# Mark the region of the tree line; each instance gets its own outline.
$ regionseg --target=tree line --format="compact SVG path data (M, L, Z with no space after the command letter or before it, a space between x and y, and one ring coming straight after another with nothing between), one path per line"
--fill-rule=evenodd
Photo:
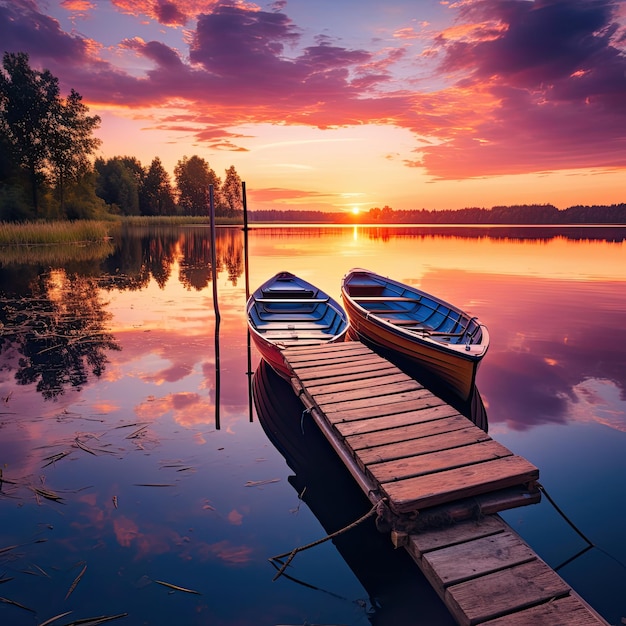
M310 211L304 210L250 210L249 215L249 222L258 222L344 223L381 224L476 224L480 225L499 224L542 225L591 224L626 224L626 203L612 205L574 206L561 210L549 204L543 205L529 205L495 206L491 208L467 208L451 210L394 210L387 205L381 209L376 207L359 213Z
M72 89L67 97L62 97L58 79L47 70L41 71L30 68L28 54L4 52L0 73L0 221L22 221L36 219L62 219L101 218L111 214L124 215L208 215L210 185L213 189L215 213L219 217L233 217L242 211L243 205L241 180L233 165L226 170L223 182L206 160L196 155L180 159L174 168L174 183L157 156L146 168L133 156L119 156L107 159L93 157L102 142L93 135L101 121L99 116L91 115L80 94Z

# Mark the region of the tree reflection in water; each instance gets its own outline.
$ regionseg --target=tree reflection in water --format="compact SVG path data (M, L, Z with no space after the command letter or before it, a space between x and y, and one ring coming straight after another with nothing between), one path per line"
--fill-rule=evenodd
M53 399L62 394L68 386L80 389L87 381L90 373L98 377L102 375L108 362L107 351L121 349L107 329L107 324L111 317L100 297L96 278L82 276L59 269L39 275L30 282L30 295L26 297L5 297L0 308L0 321L3 325L0 337L0 351L5 369L15 369L15 381L21 385L37 384L37 390L46 399Z

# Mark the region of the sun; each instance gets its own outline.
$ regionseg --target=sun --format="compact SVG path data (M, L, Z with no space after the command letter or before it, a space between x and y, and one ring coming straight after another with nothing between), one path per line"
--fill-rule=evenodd
M360 208L356 206L352 207L351 211L353 215L358 215L360 212Z

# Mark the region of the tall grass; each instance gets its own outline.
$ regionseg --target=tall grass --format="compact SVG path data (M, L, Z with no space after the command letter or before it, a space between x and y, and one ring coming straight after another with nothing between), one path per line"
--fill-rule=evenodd
M121 224L137 226L170 225L174 226L181 225L210 225L210 216L126 216L121 218ZM243 225L243 216L238 217L216 217L215 220L216 225Z
M97 242L106 240L110 236L110 232L117 223L92 220L81 220L79 221L34 221L19 223L0 222L0 245L24 245Z

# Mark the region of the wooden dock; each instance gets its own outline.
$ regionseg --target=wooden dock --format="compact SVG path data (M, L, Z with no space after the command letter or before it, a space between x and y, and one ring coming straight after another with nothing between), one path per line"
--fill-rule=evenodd
M293 375L290 383L310 414L371 502L379 505L379 525L389 528L394 545L405 548L441 597L458 623L466 626L487 623L492 626L609 624L578 596L498 515L498 511L539 502L538 469L524 458L517 456L410 376L357 341L284 350L284 357Z

